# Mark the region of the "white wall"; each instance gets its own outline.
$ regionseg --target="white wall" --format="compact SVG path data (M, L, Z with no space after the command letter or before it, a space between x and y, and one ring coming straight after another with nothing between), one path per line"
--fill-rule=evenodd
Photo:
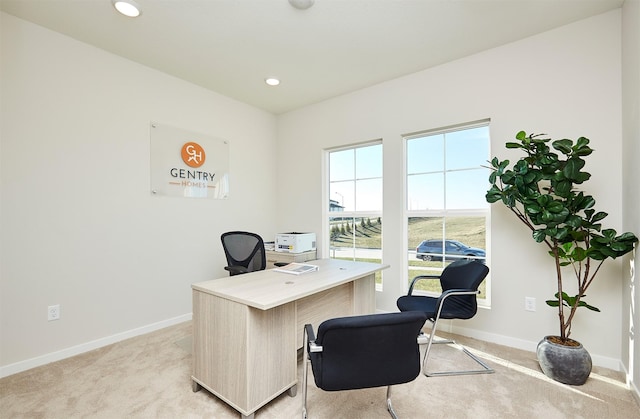
M509 156L503 145L520 130L548 134L554 137L588 137L597 151L588 161L587 169L594 175L588 189L598 200L598 208L609 213L606 226L621 229L621 142L620 9L476 55L279 116L278 153L281 162L278 174L278 199L288 204L278 210L280 227L322 232L322 155L326 148L382 138L384 150L384 177L383 260L392 267L384 272L384 291L378 295L378 309L392 311L405 283L406 242L403 236L403 149L402 134L491 118L492 154L504 158ZM555 277L552 261L544 249L530 238L528 231L503 208L495 205L492 209L490 259L493 304L490 310L483 310L471 321L457 323L459 330L473 336L531 350L545 334L559 334L556 312L543 303L555 293ZM588 302L601 308L603 313L582 312L575 322L572 337L583 342L598 364L618 369L621 349L621 263L612 263L600 273L601 278L590 291ZM535 313L524 311L524 296L536 297L538 309Z
M226 275L219 234L230 229L250 229L271 238L275 233L275 164L276 119L273 115L129 61L3 13L0 17L2 29L0 176L0 256L0 376L168 324L191 318L191 283ZM231 196L228 200L205 200L156 197L150 195L150 121L230 140ZM47 305L61 304L61 320L47 322Z
M622 33L622 119L623 141L623 205L624 223L625 229L636 232L640 232L640 186L637 181L640 177L640 168L637 163L640 159L640 0L626 0L623 6ZM640 263L636 258L633 264L624 269L625 275L625 280L622 292L622 361L628 374L630 384L635 390L636 396L640 395L640 344L637 339L638 327L640 323L640 287L636 273L640 271Z

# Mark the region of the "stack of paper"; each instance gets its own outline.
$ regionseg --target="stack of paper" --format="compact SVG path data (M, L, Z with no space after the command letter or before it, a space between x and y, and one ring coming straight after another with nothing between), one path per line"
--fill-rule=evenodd
M275 271L288 273L298 275L319 270L319 267L316 265L296 263L291 263L282 267L278 267L274 269Z

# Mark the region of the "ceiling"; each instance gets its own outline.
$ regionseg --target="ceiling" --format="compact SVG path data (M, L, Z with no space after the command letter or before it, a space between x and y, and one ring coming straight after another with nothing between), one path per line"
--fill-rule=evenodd
M307 10L294 9L287 0L136 0L143 10L139 18L127 18L117 13L109 0L0 0L0 10L147 66L273 113L278 114L431 67L620 7L624 0L318 0ZM263 79L274 76L282 80L279 87L266 86Z

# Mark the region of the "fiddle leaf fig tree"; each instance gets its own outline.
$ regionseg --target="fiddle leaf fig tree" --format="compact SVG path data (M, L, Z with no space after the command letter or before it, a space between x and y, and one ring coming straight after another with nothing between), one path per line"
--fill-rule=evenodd
M638 240L634 234L629 232L618 235L615 229L603 229L601 222L609 214L595 210L596 200L581 190L582 185L591 178L591 174L583 170L585 166L584 158L594 151L589 146L589 139L581 137L575 141L568 139L553 140L541 137L546 134L530 134L520 131L516 136L516 141L506 143L507 149L518 149L525 154L511 166L509 160L500 161L495 156L490 163L492 171L489 177L491 186L486 195L487 203L501 202L523 223L531 230L533 239L546 246L555 263L557 290L556 297L545 302L550 306L558 308L561 344L570 344L571 325L578 308L582 307L595 311L600 310L585 301L586 293L606 259L614 259L631 251ZM571 288L577 294L570 296L565 289L563 273L570 273L575 283Z

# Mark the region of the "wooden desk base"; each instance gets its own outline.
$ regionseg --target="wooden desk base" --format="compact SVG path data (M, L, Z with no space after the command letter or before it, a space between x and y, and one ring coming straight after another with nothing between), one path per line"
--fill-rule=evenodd
M194 359L193 390L197 391L202 386L241 413L244 418L252 418L255 411L287 390L294 397L297 389L297 349L302 347L304 324L311 323L316 328L322 321L335 317L373 313L375 309L375 275L371 274L306 297L266 310L262 310L194 289L193 294L193 355Z

